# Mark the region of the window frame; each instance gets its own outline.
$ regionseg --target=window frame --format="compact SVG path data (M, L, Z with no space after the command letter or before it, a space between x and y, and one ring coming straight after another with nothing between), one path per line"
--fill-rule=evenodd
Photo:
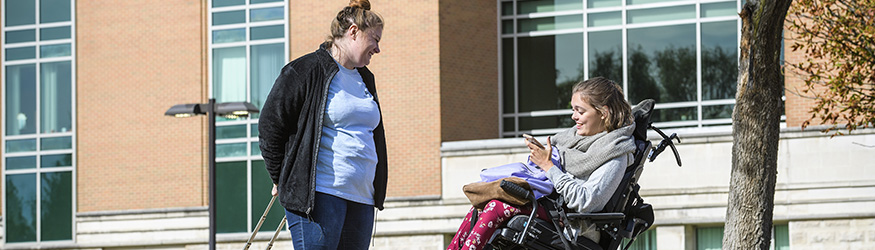
M209 0L208 5L207 25L208 49L208 94L211 98L215 98L215 91L216 85L214 77L214 54L216 49L235 48L245 48L245 98L247 103L252 101L253 86L251 82L252 78L252 48L261 45L282 44L283 50L283 63L289 62L290 41L289 34L289 5L288 0L284 0L273 2L250 4L250 0L244 0L242 5L213 7L213 1ZM253 162L263 160L260 154L252 155L257 149L253 148L258 144L258 138L253 131L258 124L258 118L249 117L232 120L217 117L216 127L236 126L244 125L246 137L216 139L216 146L240 143L245 143L246 148L244 156L217 157L216 162L221 163L246 161L246 179L247 223L245 232L222 233L222 234L251 233L254 226L257 222L252 220L252 214L256 212L260 216L263 211L262 204L253 204L252 189L252 170ZM252 10L262 9L272 7L283 7L283 20L275 20L251 22ZM267 27L277 25L283 25L283 36L279 38L274 38L251 40L251 31L253 27ZM245 20L241 23L213 25L213 12L244 11ZM243 41L214 43L213 32L219 30L241 29L245 30Z
M785 247L783 246L776 246L777 235L778 231L777 228L780 227L785 230L786 230L787 234L782 236L782 239L788 240L784 243L787 243L786 247L790 248L789 233L789 222L773 222L772 225L771 233L770 250L774 250L779 247ZM725 228L725 224L718 224L720 225L713 224L709 225L700 225L694 226L695 228L693 237L695 238L696 244L696 249L698 249L701 244L699 236L701 230L709 230L720 229L721 248L722 246L722 240L725 235L723 233Z
M75 242L76 236L77 178L76 166L77 162L77 115L76 110L77 100L76 87L77 83L76 78L76 0L70 0L70 21L60 22L53 22L42 24L40 20L40 8L41 0L34 0L35 19L33 24L21 25L6 28L6 17L0 18L0 31L4 34L0 40L0 45L4 49L26 47L32 47L36 49L35 58L29 59L7 61L5 55L0 60L4 64L0 68L2 75L0 90L0 96L6 97L6 70L8 66L23 65L35 65L35 130L34 134L18 135L6 135L6 120L7 106L4 99L3 107L0 112L3 135L0 151L3 155L1 164L2 166L2 199L4 220L2 220L3 236L8 235L8 215L6 191L7 187L6 178L11 175L28 174L34 174L36 179L35 204L35 241L15 242L9 242L7 237L3 237L2 244L10 247ZM70 131L51 133L42 132L41 124L42 120L40 92L41 86L42 64L57 62L70 62L70 110L71 120ZM62 240L43 240L42 229L42 176L46 173L58 173L60 172L70 172L71 184L70 239ZM6 170L6 158L34 155L36 164L33 169L20 169ZM70 44L70 56L41 58L40 49L43 45ZM20 42L10 45L6 44L6 32L21 30L35 30L34 42ZM71 166L55 167L41 167L41 156L71 154ZM8 140L34 139L36 147L34 151L6 153ZM47 28L57 28L60 27L70 27L70 37L65 39L55 39L47 41L40 41L41 31ZM43 139L58 138L69 137L71 141L70 149L54 149L44 150L40 149ZM1 8L5 13L8 0L4 0Z
M704 119L703 107L735 104L735 99L703 100L702 87L703 68L702 63L702 24L729 21L735 21L737 29L741 28L740 19L736 16L703 17L702 5L718 3L735 3L736 11L740 11L742 0L687 0L637 4L628 4L626 0L618 0L619 6L603 7L589 7L585 0L580 9L519 14L518 4L522 0L498 0L497 29L498 60L500 64L498 68L499 118L499 137L517 137L524 133L539 135L548 135L560 132L567 128L520 129L520 118L532 118L553 116L570 115L572 111L560 109L520 112L519 89L519 37L553 36L567 34L579 34L583 36L583 66L584 80L590 77L589 38L590 32L609 31L621 31L621 53L622 79L613 79L623 86L624 94L628 98L628 84L629 71L628 66L629 50L628 33L630 29L658 27L687 24L695 24L696 74L696 101L656 103L655 109L686 108L696 108L697 117L692 120L655 122L654 125L662 128L687 128L700 129L713 126L726 131L731 130L731 118ZM695 17L676 20L635 23L630 24L627 13L631 11L672 7L691 6L695 6ZM519 20L570 15L582 15L582 26L577 28L540 31L519 32ZM620 12L620 24L589 27L590 14ZM512 63L507 67L513 70L512 92L514 96L510 98L504 96L505 76L504 68L505 60ZM511 39L513 58L504 58L503 47L504 39ZM512 15L503 15L505 4L510 4ZM509 98L512 102L513 110L505 110L505 102ZM504 33L504 23L513 25L511 33ZM736 37L736 44L740 43L740 32ZM740 49L736 48L736 56L740 55ZM782 121L786 119L782 115Z

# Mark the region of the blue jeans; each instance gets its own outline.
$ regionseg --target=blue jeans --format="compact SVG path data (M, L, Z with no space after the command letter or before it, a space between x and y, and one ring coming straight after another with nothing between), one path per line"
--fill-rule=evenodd
M368 249L374 221L374 206L354 202L316 191L315 198L315 206L309 217L286 210L288 225L295 250L360 249Z

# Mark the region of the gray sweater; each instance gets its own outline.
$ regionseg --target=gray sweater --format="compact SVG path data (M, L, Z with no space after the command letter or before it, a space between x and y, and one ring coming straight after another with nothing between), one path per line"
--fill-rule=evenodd
M634 157L632 153L627 153L614 158L604 163L589 175L582 178L577 178L571 174L563 172L559 168L554 167L547 171L546 175L552 182L557 192L564 197L567 207L581 213L593 212L601 210L606 204L621 182L625 169L630 163L634 161ZM596 230L595 225L586 221L576 221L572 223L572 228L577 232L571 232L572 235L582 235L597 243L600 235Z

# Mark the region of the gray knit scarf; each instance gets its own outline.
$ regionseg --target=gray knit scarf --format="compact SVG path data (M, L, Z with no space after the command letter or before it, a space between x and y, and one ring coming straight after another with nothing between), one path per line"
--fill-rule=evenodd
M606 162L612 159L622 155L634 152L635 148L635 144L632 135L635 128L634 122L633 124L620 128L614 130L610 132L604 131L591 136L581 136L576 134L576 128L572 128L558 133L551 138L551 143L558 149L562 164L567 172L579 178L583 178L587 177L595 170Z

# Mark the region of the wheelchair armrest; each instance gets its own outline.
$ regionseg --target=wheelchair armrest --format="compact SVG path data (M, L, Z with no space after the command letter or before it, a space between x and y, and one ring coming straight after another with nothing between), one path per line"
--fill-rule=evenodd
M622 213L570 213L566 216L572 220L589 220L595 222L593 223L604 222L616 221L618 222L624 219L625 215Z
M505 192L519 198L531 201L535 201L532 191L527 190L521 186L514 183L506 180L502 180L499 185Z

